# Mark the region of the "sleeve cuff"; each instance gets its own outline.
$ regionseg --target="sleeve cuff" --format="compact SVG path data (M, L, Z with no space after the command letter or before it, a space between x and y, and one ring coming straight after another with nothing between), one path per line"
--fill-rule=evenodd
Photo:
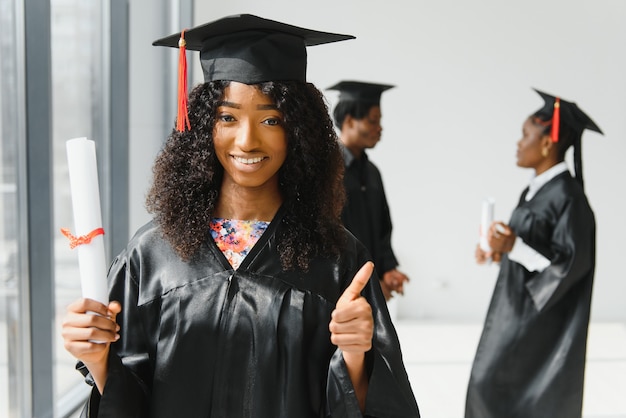
M546 258L527 244L518 236L511 251L507 254L509 259L518 263L525 267L529 272L541 272L547 268L550 264L550 260Z

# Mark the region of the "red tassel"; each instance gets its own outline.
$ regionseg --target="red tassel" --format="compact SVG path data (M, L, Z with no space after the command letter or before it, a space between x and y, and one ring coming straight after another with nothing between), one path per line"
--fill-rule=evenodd
M186 44L184 37L184 31L183 29L179 42L179 54L178 77L178 100L177 119L176 128L179 132L183 132L186 130L191 130L188 114L187 101L188 101L187 94L188 87L187 80Z
M551 136L552 142L556 143L559 139L560 114L560 100L557 96L555 99L553 116L552 121Z

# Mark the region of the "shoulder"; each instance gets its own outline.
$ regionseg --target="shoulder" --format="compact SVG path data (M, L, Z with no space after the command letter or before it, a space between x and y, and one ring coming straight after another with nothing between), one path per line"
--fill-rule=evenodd
M346 253L353 257L359 258L363 258L363 253L367 253L365 246L346 228L342 226L339 232L344 235L345 248L344 249Z
M157 223L153 221L149 221L138 229L129 241L124 249L119 254L116 258L116 262L123 261L125 262L132 258L136 262L147 257L154 259L153 255L160 255L155 259L159 259L164 256L170 259L177 258L175 251L170 244L165 238L161 229Z
M167 243L160 228L157 223L151 220L138 229L130 240L127 246L127 250L134 248L142 248L159 247Z
M522 205L522 209L526 207L535 214L542 213L546 216L556 220L561 218L567 213L577 213L576 217L594 217L593 212L583 189L579 182L571 176L569 172L565 172L558 175L545 184L533 199L527 204Z
M109 275L114 284L119 286L130 281L138 290L138 304L142 305L156 299L174 289L181 288L210 276L222 273L224 268L217 260L207 245L202 246L197 254L190 260L185 260L179 256L169 242L164 238L161 228L154 222L149 222L137 230L125 249L116 258L113 262Z
M126 246L114 259L112 263L111 272L117 271L117 274L126 269L130 268L133 264L136 268L147 260L158 260L163 258L159 256L155 257L156 254L173 254L174 252L172 248L164 238L160 228L154 221L150 221L139 228L128 242Z
M363 158L366 165L367 169L369 172L374 174L378 177L381 177L380 172L380 171L377 166L369 157L365 151L363 154Z
M342 226L338 232L344 235L342 252L338 263L341 269L345 271L350 279L351 279L364 263L368 261L373 261L373 259L369 252L363 243L356 238L349 230Z
M327 256L322 256L314 257L309 266L309 269L305 272L300 271L296 272L282 272L281 277L286 281L293 282L295 286L313 293L320 295L326 299L334 302L349 284L356 273L364 263L372 259L363 244L358 240L346 229L342 227L336 232L344 235L344 240L339 255L331 257Z
M548 183L550 192L554 197L564 202L574 202L581 203L585 205L588 205L587 197L581 184L574 178L573 178L569 172L564 172L553 179Z

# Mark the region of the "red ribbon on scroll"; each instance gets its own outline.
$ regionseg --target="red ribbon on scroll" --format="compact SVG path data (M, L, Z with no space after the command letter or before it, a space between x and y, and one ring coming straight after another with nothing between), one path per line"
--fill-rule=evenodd
M68 228L61 228L61 232L64 236L68 238L70 242L69 244L71 249L72 249L80 245L86 244L90 243L92 239L99 235L104 235L104 228L97 228L92 231L88 234L81 236L77 237L71 234Z

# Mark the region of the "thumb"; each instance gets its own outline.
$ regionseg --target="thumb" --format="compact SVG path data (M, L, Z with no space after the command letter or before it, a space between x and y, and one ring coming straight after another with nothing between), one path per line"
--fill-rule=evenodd
M120 303L116 301L113 301L109 303L108 308L108 314L111 318L111 319L115 320L116 316L121 312L122 308Z
M354 300L360 297L360 293L367 284L371 275L372 275L374 269L374 265L370 260L364 264L356 274L352 280L350 284L344 291L337 302L337 306Z

